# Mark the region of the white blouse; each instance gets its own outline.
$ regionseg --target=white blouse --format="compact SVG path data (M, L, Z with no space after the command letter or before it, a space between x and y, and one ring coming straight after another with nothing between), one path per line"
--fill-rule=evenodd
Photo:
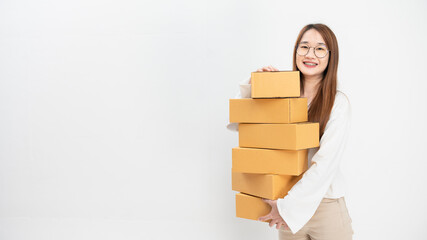
M345 196L346 185L344 176L341 167L342 159L345 149L349 133L351 121L351 106L349 101L345 94L340 91L337 91L330 117L326 125L324 133L320 140L319 147L308 149L308 163L309 169L304 173L302 178L295 184L285 197L277 199L277 205L279 213L294 234L300 230L311 218L314 214L323 198L330 198L335 199ZM235 98L250 98L251 94L251 85L247 79L240 83L240 91ZM227 129L238 131L238 123L228 123Z

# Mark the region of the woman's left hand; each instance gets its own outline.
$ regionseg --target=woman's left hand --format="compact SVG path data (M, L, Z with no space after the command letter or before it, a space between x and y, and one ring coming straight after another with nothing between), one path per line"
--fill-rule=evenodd
M278 211L277 204L277 200L261 199L266 203L268 203L271 207L271 212L268 214L259 218L258 220L261 221L268 221L270 218L271 220L269 224L270 227L274 226L276 223L276 229L278 229L283 225L285 229L288 229L289 227L280 215Z

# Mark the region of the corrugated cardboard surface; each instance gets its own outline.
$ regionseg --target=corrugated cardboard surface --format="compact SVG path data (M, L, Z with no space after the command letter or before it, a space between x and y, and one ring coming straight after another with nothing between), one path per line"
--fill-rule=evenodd
M279 150L252 148L242 148L238 147L232 149L232 171L248 173L268 174L291 175L296 176L300 175L307 170L308 165L307 154L307 149L299 150Z
M295 150L306 149L320 146L319 145L319 123L306 122L304 123L276 124L259 124L239 123L239 147L260 148Z
M308 120L307 98L297 98L275 99L229 99L229 117L230 122L247 123L289 123L304 122Z
M232 171L232 190L268 199L275 200L279 198L283 198L293 186L297 182L301 179L302 175L298 176L283 175L267 174L262 174L244 173Z
M267 98L290 97L300 97L300 75L299 71L279 71L277 72L251 72L251 79L252 88L251 97L253 98Z
M236 217L244 218L247 219L258 220L258 218L266 215L270 213L271 209L270 205L262 201L262 199L257 197L241 193L237 193L236 196ZM270 219L268 222L271 221Z

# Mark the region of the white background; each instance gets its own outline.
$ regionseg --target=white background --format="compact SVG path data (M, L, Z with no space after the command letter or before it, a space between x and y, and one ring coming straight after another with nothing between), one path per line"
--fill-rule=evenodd
M238 90L238 82L250 76L250 72L268 64L289 71L292 66L292 50L299 31L305 24L321 22L328 25L336 34L340 46L339 88L349 96L353 109L353 121L351 137L345 157L345 168L348 178L347 204L353 221L354 239L420 239L427 234L426 156L427 112L426 104L427 2L423 0L413 1L289 1L172 1L115 1L87 0L65 1L23 1L1 0L0 5L0 240L97 239L277 239L277 230L263 223L235 217L235 192L231 190L231 148L238 145L238 134L225 129L228 119L228 99L234 97Z

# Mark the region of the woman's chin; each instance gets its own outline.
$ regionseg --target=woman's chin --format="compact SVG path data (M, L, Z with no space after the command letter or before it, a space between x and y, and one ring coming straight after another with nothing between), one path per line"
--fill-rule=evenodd
M311 71L311 69L300 69L300 72L306 77L311 77L320 75L322 74L318 71Z

